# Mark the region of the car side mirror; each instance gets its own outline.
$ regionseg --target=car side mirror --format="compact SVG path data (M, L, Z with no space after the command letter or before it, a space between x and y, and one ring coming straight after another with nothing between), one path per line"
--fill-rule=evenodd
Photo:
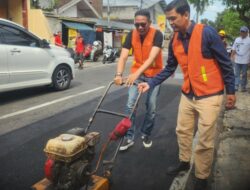
M44 48L50 48L49 43L46 39L43 39L41 42L41 47Z

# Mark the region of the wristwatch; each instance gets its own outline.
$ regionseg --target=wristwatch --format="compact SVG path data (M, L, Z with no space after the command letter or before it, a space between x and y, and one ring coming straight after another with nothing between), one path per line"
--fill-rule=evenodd
M122 76L122 73L121 72L117 72L115 75L115 77L118 76Z

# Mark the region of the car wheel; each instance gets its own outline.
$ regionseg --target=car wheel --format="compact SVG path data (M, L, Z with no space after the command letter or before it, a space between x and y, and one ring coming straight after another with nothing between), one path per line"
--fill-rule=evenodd
M58 66L55 70L53 74L52 79L54 89L59 91L62 90L68 89L70 85L71 81L72 78L70 69L66 66Z

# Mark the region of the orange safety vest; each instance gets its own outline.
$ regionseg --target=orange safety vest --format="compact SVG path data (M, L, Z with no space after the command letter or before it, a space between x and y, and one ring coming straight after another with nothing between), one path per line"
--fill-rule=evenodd
M132 46L134 54L134 59L133 63L131 67L131 73L134 73L148 58L151 50L153 46L154 37L156 32L156 29L152 28L150 28L143 42L143 44L141 43L140 36L136 29L133 30L132 35ZM159 54L157 56L154 62L144 71L144 75L148 77L153 77L159 73L163 68L162 53L162 49Z
M190 40L189 45L188 54L185 53L184 48L182 42L178 38L178 33L175 33L172 45L174 54L178 62L181 67L184 77L184 82L182 86L182 91L185 93L189 93L192 85L192 90L196 96L203 96L216 94L224 89L224 84L221 73L220 69L216 60L212 58L210 59L203 57L202 52L202 36L204 25L200 24L196 24L193 30Z

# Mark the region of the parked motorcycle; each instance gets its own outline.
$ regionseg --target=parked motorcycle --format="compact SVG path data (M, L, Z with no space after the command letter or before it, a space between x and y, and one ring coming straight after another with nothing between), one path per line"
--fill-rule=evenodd
M84 56L84 60L94 61L95 62L99 60L97 59L101 56L102 52L102 42L100 41L95 41L94 40L93 45L87 44L85 48L85 50L83 54Z
M112 47L107 45L107 47L106 45L103 51L103 58L102 63L105 64L106 62L110 62L111 63L115 61L117 56L118 56L118 52L117 49L113 48Z

